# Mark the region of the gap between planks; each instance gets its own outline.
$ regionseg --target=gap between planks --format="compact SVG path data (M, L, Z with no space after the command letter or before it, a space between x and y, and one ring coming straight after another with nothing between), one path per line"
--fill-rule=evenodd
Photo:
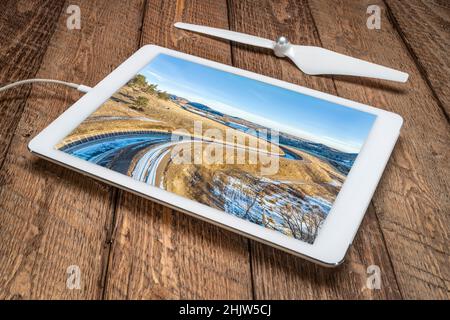
M16 88L16 92L26 91L26 92L22 99L23 103L20 103L20 108L18 111L14 121L12 131L10 136L3 151L4 155L2 156L0 153L0 170L2 169L7 157L6 156L9 151L14 137L19 124L26 105L31 93L32 89L32 85L26 85L27 89ZM49 45L52 38L57 28L57 24L61 15L64 11L64 6L61 6L61 8L57 18L55 16L54 22L47 38L47 42L44 49L42 51L40 56L40 60L38 64L35 68L34 72L29 74L28 77L31 78L35 77L39 70L41 69L44 57ZM23 79L17 79L18 81ZM9 80L6 82L10 82Z
M404 299L402 291L400 287L398 279L396 270L394 266L390 252L388 249L388 247L383 229L382 229L381 225L375 205L372 198L369 205L373 208L377 226L379 231L382 238L382 242L386 248L386 252L394 277L396 284L397 289L402 299ZM317 34L318 40L322 48L323 44L318 27L317 26L316 21L311 9L310 4L310 0L307 0L307 10L308 10L312 20L314 29ZM332 82L335 92L339 97L337 86L334 77L332 77ZM360 227L358 227L358 232Z
M250 279L251 291L252 299L255 300L256 298L255 277L254 271L253 260L252 240L248 238L247 239L247 246L249 261L250 275ZM232 5L230 4L230 0L226 0L227 6L227 13L228 29L231 30L231 21L232 9L231 11ZM231 41L230 44L229 48L230 50L231 66L235 66L235 59L233 49L233 45Z
M450 116L447 112L442 102L432 84L423 65L420 61L417 55L414 50L408 42L404 33L401 28L399 23L392 10L389 4L386 0L382 0L386 8L387 16L394 29L397 33L406 50L409 54L414 62L422 78L427 85L431 93L437 104L441 110L448 123L450 123Z
M102 280L101 287L101 299L106 300L108 281L108 277L111 255L113 247L112 245L114 240L114 231L116 223L117 217L117 209L121 196L121 190L115 187L111 187L112 189L112 194L111 198L112 206L112 214L110 226L109 228L105 245L106 245L101 261L104 263L103 272L101 279ZM141 16L141 22L139 28L139 34L136 51L142 46L143 42L143 33L144 25L145 21L146 11L148 7L148 0L143 1Z

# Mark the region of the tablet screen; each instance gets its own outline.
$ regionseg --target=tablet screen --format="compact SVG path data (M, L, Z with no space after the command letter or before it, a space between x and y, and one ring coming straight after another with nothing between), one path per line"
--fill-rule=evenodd
M58 144L54 148L141 181L311 244L316 238L336 198L376 119L374 115L259 81L164 54L159 54L135 76Z

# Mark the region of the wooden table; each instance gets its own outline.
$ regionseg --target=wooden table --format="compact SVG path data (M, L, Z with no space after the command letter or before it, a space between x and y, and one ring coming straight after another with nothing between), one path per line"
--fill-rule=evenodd
M157 44L379 107L402 115L405 122L400 138L345 263L337 269L326 269L96 181L33 156L27 150L27 142L79 98L79 93L66 87L45 85L24 86L0 95L0 298L14 299L39 298L136 299L185 298L288 299L374 299L449 298L450 280L449 254L450 172L449 82L450 8L446 0L424 1L374 0L352 1L315 0L279 1L202 0L194 1L134 0L125 1L51 0L2 0L0 4L0 83L36 77L60 79L93 86L142 45ZM293 43L317 45L406 71L411 75L408 84L344 77L313 77L302 74L288 60L278 59L265 51L174 29L172 25L176 20L235 30L270 38L285 34ZM70 30L66 27L67 7L73 3L81 7L81 30ZM366 25L368 6L373 4L381 8L381 30L369 30ZM367 268L370 264L379 266L381 273L381 290L367 288ZM67 267L79 265L81 289L67 289Z

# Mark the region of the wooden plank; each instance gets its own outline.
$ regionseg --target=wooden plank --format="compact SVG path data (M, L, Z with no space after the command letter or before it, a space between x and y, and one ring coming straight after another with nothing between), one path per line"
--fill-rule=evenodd
M428 86L397 32L388 21L383 1L366 0L356 2L319 0L311 2L311 8L323 45L333 50L404 70L411 75L407 84L398 84L379 81L339 78L335 82L339 95L399 113L406 120L398 143L373 200L375 208L387 245L402 295L406 298L448 299L450 272L449 261L450 190L449 185L450 159L450 151L449 147L450 135L449 125ZM366 7L374 4L379 5L382 9L382 30L370 30L366 28Z
M112 223L112 188L43 160L39 160L29 153L26 146L29 140L52 121L81 95L72 89L37 84L32 90L0 173L0 211L1 215L0 234L0 298L100 298L102 293L103 271L106 261L105 257L108 252L107 235ZM99 81L137 48L143 4L141 0L123 2L113 1L78 1L70 0L63 4L64 9L70 4L77 4L81 7L82 29L69 31L66 27L67 14L61 15L37 76L60 79L92 85ZM81 290L69 290L66 286L67 277L66 270L72 264L80 267ZM42 39L47 37L42 29Z
M388 12L392 12L390 17L399 33L413 56L420 71L424 73L426 79L433 91L439 101L440 105L446 113L447 119L450 117L450 89L449 85L450 79L450 56L447 51L450 46L450 2L446 1L431 0L399 1L386 0Z
M371 206L343 266L336 269L326 269L267 246L251 241L251 248L255 295L256 299L347 299L362 298L366 299L385 298L400 298L395 278L374 211ZM293 44L321 45L306 1L280 1L275 3L270 1L234 1L230 1L230 25L231 29L273 39L281 35L287 36ZM270 51L239 45L233 45L233 59L235 66L329 93L337 94L332 79L323 77L310 77L303 74L287 59L277 59ZM382 273L382 290L369 290L366 285L368 275L366 272L369 265L378 265Z
M248 241L242 237L128 193L121 193L117 207L117 214L107 284L106 297L115 299L202 298L214 299L221 298L251 298L251 280L248 247ZM148 1L144 19L142 45L151 43L175 49L225 63L231 64L230 47L227 43L174 29L173 22L180 21L203 24L226 28L228 24L226 1L209 0L201 1L160 1Z
M51 37L56 27L63 3L57 0L51 1L19 2L12 0L0 2L0 37L0 84L34 77L38 70ZM31 86L25 86L3 93L0 102L0 167L3 162L13 134L17 125L24 107L26 99L31 90Z

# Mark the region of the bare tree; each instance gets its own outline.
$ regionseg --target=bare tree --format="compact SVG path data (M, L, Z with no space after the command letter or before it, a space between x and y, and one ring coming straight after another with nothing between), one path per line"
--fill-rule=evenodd
M231 199L235 202L240 198L244 201L238 204L242 211L243 212L236 216L252 222L260 224L262 223L262 214L261 219L255 218L251 215L251 211L257 204L261 202L264 197L265 189L271 184L260 178L249 175L240 171L233 170L226 173L228 178L233 178L237 180L236 185L232 185L230 189L226 191L225 189L227 184L223 185L222 192L228 192Z
M283 219L287 227L290 231L293 237L312 243L316 237L323 221L325 216L319 206L312 206L308 212L302 212L302 207L300 202L295 203L287 203L281 208L280 215Z
M251 178L247 177L248 182L247 184L248 188L246 188L245 193L251 200L247 203L247 207L242 217L247 220L258 223L261 221L256 221L250 214L251 209L259 202L262 200L264 192L270 183L263 181L261 177L253 177Z
M315 239L322 224L326 216L325 215L319 206L315 205L311 207L311 211L305 214L305 218L307 218L308 222L308 230L313 240Z
M286 225L291 232L292 236L298 239L304 239L304 222L302 218L302 214L301 214L299 205L296 203L285 203L283 207L282 207L280 211L280 215L283 219Z

